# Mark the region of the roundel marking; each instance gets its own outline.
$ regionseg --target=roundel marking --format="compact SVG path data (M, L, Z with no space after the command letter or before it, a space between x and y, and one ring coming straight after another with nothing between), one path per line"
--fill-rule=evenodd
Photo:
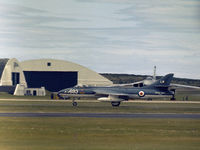
M163 80L161 80L160 83L163 84L166 82Z
M144 91L140 91L138 94L140 97L144 97L145 94Z

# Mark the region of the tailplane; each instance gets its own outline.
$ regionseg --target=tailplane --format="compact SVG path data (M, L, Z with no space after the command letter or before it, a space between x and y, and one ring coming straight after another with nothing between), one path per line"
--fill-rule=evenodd
M163 88L161 87L166 88L164 87L168 88L170 84L172 79L173 79L174 74L171 73L166 75L165 76L153 83L154 84L148 85L151 87L158 87L158 88L160 87Z

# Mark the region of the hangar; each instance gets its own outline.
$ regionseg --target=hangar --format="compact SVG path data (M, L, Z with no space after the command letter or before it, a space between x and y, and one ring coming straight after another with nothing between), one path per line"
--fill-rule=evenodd
M20 64L18 60L14 58L13 59L9 59L5 58L6 59L0 59L0 91L4 92L13 93L14 93L15 89L15 88L17 85L18 84L24 85L26 88L27 86L23 72L22 67L21 69Z
M0 92L6 87L13 88L21 86L27 89L34 89L43 87L47 90L51 92L56 92L64 88L72 87L76 85L97 86L103 86L112 85L113 83L96 72L78 64L63 60L49 59L44 59L28 60L20 62L17 59L14 58L10 59L0 59ZM25 91L21 93L26 93Z

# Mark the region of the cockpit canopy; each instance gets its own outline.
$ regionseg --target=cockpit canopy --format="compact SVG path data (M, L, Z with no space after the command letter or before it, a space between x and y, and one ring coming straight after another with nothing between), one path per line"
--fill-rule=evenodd
M89 85L85 85L79 84L80 85L76 85L75 88L79 88L90 87Z
M146 80L153 80L153 78L151 77L147 77Z

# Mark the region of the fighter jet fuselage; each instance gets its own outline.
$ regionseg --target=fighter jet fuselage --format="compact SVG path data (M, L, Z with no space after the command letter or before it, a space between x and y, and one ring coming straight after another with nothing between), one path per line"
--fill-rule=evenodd
M174 92L169 90L168 87L173 77L173 74L169 74L158 80L154 83L148 86L140 87L116 87L118 86L110 87L76 87L64 89L58 92L58 95L61 96L65 94L72 96L74 95L82 97L80 96L85 95L94 95L99 96L98 100L101 101L105 101L112 102L110 103L114 106L119 106L120 102L123 101L130 99L142 98L151 99L155 98L156 96L157 98L164 97L174 97Z

